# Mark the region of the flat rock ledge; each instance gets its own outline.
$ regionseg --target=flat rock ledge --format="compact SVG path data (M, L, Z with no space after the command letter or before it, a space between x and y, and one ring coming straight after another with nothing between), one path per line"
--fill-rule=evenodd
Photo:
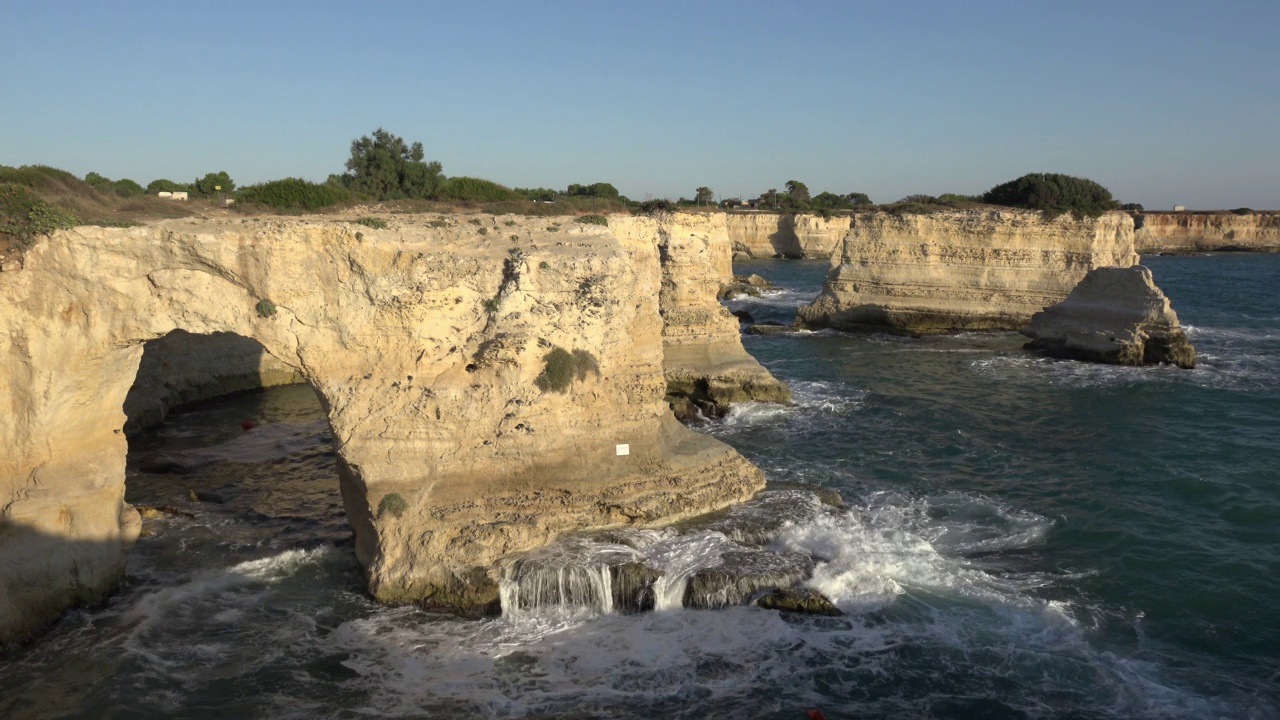
M1029 326L1020 331L1031 339L1024 347L1054 357L1130 366L1170 364L1189 369L1195 367L1196 353L1181 327L1169 300L1154 283L1150 269L1144 266L1123 267L1107 267L1091 270L1070 293L1067 299L1034 315Z

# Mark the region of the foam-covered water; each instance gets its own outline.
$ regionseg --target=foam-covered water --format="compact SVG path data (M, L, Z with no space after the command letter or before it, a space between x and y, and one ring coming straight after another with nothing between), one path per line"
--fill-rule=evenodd
M1025 353L1016 334L976 334L924 339L817 332L743 338L748 349L794 388L794 406L738 405L723 421L698 427L735 446L766 471L772 490L749 503L667 527L581 534L503 568L504 617L472 622L368 601L342 514L328 431L307 388L280 388L186 412L134 447L128 477L129 500L192 513L148 520L121 589L104 607L73 612L38 643L0 659L0 717L684 717L794 718L817 706L829 717L1267 718L1280 716L1280 381L1280 256L1148 259L1201 352L1200 369L1117 368L1042 359ZM761 260L738 268L770 277L783 287L760 299L734 302L760 319L785 321L820 287L826 264ZM801 617L746 605L758 582L795 582L823 593L847 614L842 617ZM191 490L213 493L222 502L196 502Z

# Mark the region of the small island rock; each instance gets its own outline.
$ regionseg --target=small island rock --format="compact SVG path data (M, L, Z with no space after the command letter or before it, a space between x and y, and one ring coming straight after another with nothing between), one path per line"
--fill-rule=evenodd
M1123 365L1173 364L1183 368L1194 368L1196 360L1195 350L1183 331L1167 297L1154 283L1150 269L1144 266L1122 267L1105 267L1091 270L1063 301L1035 314L1021 333L1032 339L1025 347L1056 357Z

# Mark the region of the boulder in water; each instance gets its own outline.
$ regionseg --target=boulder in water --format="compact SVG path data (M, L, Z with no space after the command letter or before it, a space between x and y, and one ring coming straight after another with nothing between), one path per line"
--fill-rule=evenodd
M759 550L723 552L721 565L700 570L689 579L683 600L684 607L693 608L716 608L744 604L761 589L792 585L807 579L813 574L813 560L808 554L793 552L775 552Z
M807 588L776 588L761 597L755 603L762 608L802 614L830 616L841 616L845 614L840 610L827 598L818 591Z
M774 321L763 321L765 322L756 323L749 325L746 329L746 333L750 335L766 336L783 334L794 330L792 326Z
M732 313L741 323L750 324L755 322L754 318L751 313L745 310L740 309L732 311Z
M1189 369L1195 366L1196 352L1183 331L1167 297L1153 282L1151 271L1145 266L1098 268L1090 271L1063 301L1035 314L1022 333L1031 339L1025 347L1051 356L1085 361L1135 366L1166 363Z
M772 283L758 274L751 274L747 275L734 275L734 282L757 288L765 288L772 287Z

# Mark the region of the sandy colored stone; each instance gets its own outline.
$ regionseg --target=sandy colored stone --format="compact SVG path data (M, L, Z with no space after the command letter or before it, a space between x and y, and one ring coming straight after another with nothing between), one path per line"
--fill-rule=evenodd
M756 401L790 403L790 391L742 347L739 321L717 299L722 286L733 283L732 257L723 213L706 214L676 213L655 217L620 217L612 221L618 234L638 238L656 238L662 265L660 304L663 323L663 351L669 398L680 416L687 419L689 404L674 401L676 397L687 398L705 414L722 416L733 403Z
M746 499L763 486L763 475L725 444L680 426L665 402L664 335L658 297L685 289L664 275L654 233L614 231L631 219L614 215L607 227L514 216L499 234L482 235L463 216L395 216L380 230L326 218L251 220L175 220L129 229L84 227L56 233L28 251L24 272L0 274L0 591L0 640L20 637L75 603L97 600L119 579L138 515L123 503L126 446L122 406L142 360L143 344L179 329L193 334L234 333L259 343L272 358L306 378L326 407L338 461L342 494L370 591L381 600L465 610L488 608L496 597L492 563L506 554L539 546L566 529L671 521ZM544 391L535 383L553 346L590 353L600 370L573 381L565 392ZM692 308L674 340L693 340L712 302ZM254 308L269 299L276 312L264 318ZM691 343L709 354L715 343ZM724 312L735 338L738 323Z
M1063 299L1090 268L1133 265L1139 260L1133 249L1133 221L1127 214L1115 212L1077 221L1067 214L1048 221L1038 212L1008 209L974 209L910 215L875 212L854 215L851 227L831 261L831 267L819 298L798 310L797 325L852 330L883 329L919 333L1022 328L1034 313Z
M837 215L824 218L818 214L801 213L795 214L759 212L726 213L726 226L732 251L752 258L828 258L835 252L850 226L850 217Z
M1259 212L1238 215L1230 212L1208 213L1165 212L1135 213L1135 246L1138 253L1158 253L1202 252L1226 249L1233 250L1280 251L1280 212Z
M1021 331L1032 340L1025 347L1058 357L1123 365L1174 364L1184 368L1194 368L1196 359L1195 349L1188 340L1168 299L1155 284L1150 270L1143 265L1124 268L1100 268L1090 271L1064 301L1034 315L1028 327Z

